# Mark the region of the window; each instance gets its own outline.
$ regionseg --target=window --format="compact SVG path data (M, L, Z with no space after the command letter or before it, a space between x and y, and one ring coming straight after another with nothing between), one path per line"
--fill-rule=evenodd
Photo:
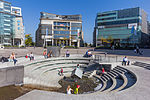
M70 34L70 31L54 31L54 34Z
M71 30L81 30L81 27L71 27Z
M54 22L54 25L61 26L70 26L70 23L68 22Z
M77 31L71 31L71 35L77 35Z
M69 40L69 35L54 35L55 40L57 38L68 38Z
M20 20L17 20L17 23L20 23Z
M119 10L118 13L118 18L123 18L134 17L138 17L139 15L139 8L131 8L129 9Z
M110 18L106 18L98 19L98 21L105 20L109 20L116 19L116 17L108 17Z
M75 27L73 26L80 27L81 27L82 24L80 23L71 23L71 26Z
M98 17L106 16L115 15L117 14L115 13L108 13L106 14L99 14Z
M134 19L130 20L126 20L118 21L114 21L108 22L98 23L98 26L111 25L124 24L135 23L139 23L139 19Z
M20 27L18 27L18 30L20 30Z

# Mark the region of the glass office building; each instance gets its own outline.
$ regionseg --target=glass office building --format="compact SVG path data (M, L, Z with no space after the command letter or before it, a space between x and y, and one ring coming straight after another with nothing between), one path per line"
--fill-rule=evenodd
M0 44L3 45L14 45L16 31L15 28L16 26L15 25L16 17L21 17L21 16L14 14L12 14L12 8L11 3L1 0L0 1ZM24 33L23 34L24 36Z
M146 12L138 7L134 8L133 8L118 10L110 11L99 13L98 12L96 18L95 22L95 26L93 34L93 44L96 46L112 46L112 45L125 47L128 46L132 46L132 48L135 44L138 45L142 44L146 44L149 42L148 35L147 17L147 16Z
M59 15L53 14L42 12L41 13L40 23L38 28L36 32L36 46L73 46L80 47L82 44L83 39L82 24L82 16L80 15Z

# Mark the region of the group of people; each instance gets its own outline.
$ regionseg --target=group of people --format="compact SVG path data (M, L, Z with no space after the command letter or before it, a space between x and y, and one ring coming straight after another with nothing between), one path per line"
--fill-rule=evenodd
M10 56L8 57L10 58L2 57L1 59L2 63L7 62L14 62L14 66L17 62L17 60L14 52L12 52Z
M74 94L78 94L79 92L80 85L75 85L75 89L73 90L70 85L68 85L67 90L67 94L72 94L74 91Z
M52 57L52 50L50 50L47 54L47 50L44 50L43 55L45 59L48 58Z
M58 75L63 76L64 75L63 72L64 72L62 67L61 69L60 67L60 70L58 70ZM77 66L74 68L80 68L80 65L78 63Z
M32 52L31 53L26 55L27 56L25 57L30 59L30 61L34 60L34 56Z

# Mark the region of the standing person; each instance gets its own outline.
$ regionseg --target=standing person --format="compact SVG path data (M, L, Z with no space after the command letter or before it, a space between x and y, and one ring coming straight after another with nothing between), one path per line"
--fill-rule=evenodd
M30 54L30 61L33 60L34 60L34 56L32 52Z
M78 93L80 86L81 85L77 85L75 89L74 94L78 94L79 92Z
M66 57L69 57L70 55L69 50L67 50L66 53Z
M70 85L68 85L67 90L67 94L73 94L70 92L74 90L72 89L71 89Z
M48 51L44 50L43 55L46 60L47 57L47 52Z

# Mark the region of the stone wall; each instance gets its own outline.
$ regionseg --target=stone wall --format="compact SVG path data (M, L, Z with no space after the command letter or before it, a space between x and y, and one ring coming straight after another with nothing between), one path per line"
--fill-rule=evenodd
M24 66L16 66L12 67L2 68L0 70L0 87L11 85L18 84L22 84L23 83L24 73Z

